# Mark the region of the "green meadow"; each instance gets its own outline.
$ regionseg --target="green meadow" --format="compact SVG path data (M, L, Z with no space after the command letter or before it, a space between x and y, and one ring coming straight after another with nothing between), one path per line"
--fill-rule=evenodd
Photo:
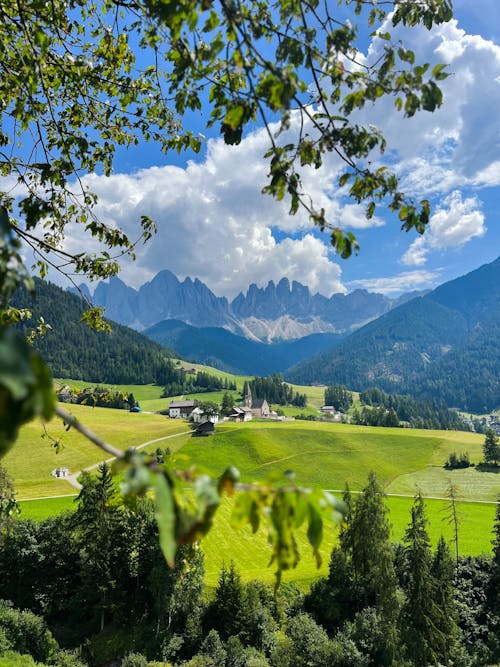
M22 428L17 442L8 454L2 459L2 463L13 478L18 499L35 498L71 494L75 489L65 480L52 477L50 472L58 467L67 467L73 473L97 464L105 458L102 451L73 429L67 431L60 420L54 419L44 426L38 421L32 422ZM136 413L126 411L75 405L64 406L70 412L107 442L122 450L152 441L152 447L169 446L172 451L176 448L177 438L167 439L171 436L190 430L184 421L171 420L161 415ZM61 446L58 452L53 445L53 439L59 442Z
M217 426L215 435L207 438L192 438L187 423L160 415L81 406L70 406L72 412L84 423L119 449L150 443L146 448L169 447L176 457L178 467L194 465L217 476L230 464L237 466L244 481L261 480L294 470L298 484L341 491L347 481L353 493L363 488L370 470L375 471L386 492L394 540L402 540L409 518L409 511L414 494L420 490L427 499L426 504L431 539L435 544L441 534L451 541L452 528L447 519L448 502L445 498L451 481L456 485L460 518L460 554L475 554L490 551L495 502L500 491L500 474L475 467L463 470L447 471L443 466L450 453L468 451L471 461L478 463L481 459L483 436L464 432L380 428L306 421L270 422L256 420L243 424L224 423ZM66 481L53 479L49 473L56 467L66 466L73 472L95 465L103 459L102 453L72 429L67 431L55 420L46 427L51 436L62 439L63 448L56 454L39 423L31 423L22 429L18 443L2 461L14 479L22 516L38 519L73 507L76 490ZM251 534L250 528L234 529L230 524L231 500L225 498L218 512L213 529L201 545L206 554L206 579L209 586L215 585L223 562L233 560L245 579L258 578L272 582L275 570L268 566L270 554L265 533ZM297 569L285 574L284 579L305 585L318 575L304 531L299 537L301 561ZM321 573L327 572L329 552L336 539L336 528L326 522Z

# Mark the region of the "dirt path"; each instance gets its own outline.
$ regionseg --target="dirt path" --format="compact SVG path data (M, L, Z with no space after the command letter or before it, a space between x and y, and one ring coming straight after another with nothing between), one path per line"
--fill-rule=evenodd
M69 476L63 479L78 490L82 488L81 484L77 481L82 472L87 472L96 469L103 461L85 468L69 475ZM191 433L191 431L187 431L179 433L160 437L140 444L134 447L134 449L138 450L159 442ZM107 459L103 462L109 463L115 460L115 456L111 458Z

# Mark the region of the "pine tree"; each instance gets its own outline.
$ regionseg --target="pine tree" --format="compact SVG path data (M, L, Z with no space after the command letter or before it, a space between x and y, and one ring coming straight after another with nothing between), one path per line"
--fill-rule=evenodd
M426 527L427 521L425 515L423 498L419 493L411 510L411 522L405 533L406 559L408 581L406 593L406 599L402 611L402 632L408 656L416 667L427 667L438 664L440 652L444 640L442 632L439 628L439 610L435 601L435 581L432 575L432 558L429 539Z
M392 550L390 544L390 525L388 519L388 512L383 499L384 495L382 489L378 483L375 473L371 472L368 479L368 484L356 500L350 523L349 522L344 541L350 552L355 581L360 590L362 597L361 603L363 607L368 606L376 606L387 612L396 608L396 580L392 557Z
M495 533L492 542L493 552L493 556L491 565L490 590L489 598L490 602L490 607L494 613L500 617L500 497L498 503L497 501L493 532Z
M222 639L226 640L230 637L245 634L246 628L246 624L247 608L244 588L239 574L232 561L229 570L223 565L216 589L214 600L207 614L210 627L217 630Z
M434 593L437 614L436 623L436 628L441 634L442 641L439 650L439 663L445 666L455 664L453 657L457 650L457 642L459 634L459 629L457 623L457 612L454 597L454 581L456 572L454 562L447 544L441 535L432 563L431 572L435 582Z
M500 458L500 450L499 439L493 429L487 429L483 446L483 451L484 461L487 463L493 462L495 466Z

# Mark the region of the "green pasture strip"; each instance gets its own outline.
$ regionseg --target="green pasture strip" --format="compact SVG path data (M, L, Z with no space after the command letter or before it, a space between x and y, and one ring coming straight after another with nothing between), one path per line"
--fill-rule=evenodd
M241 392L243 388L245 381L250 381L256 376L252 375L236 375L213 367L181 360L182 367L189 369L193 368L198 372L206 372L222 379L228 378L227 379L236 383L237 390Z
M309 415L319 417L320 415L318 408L309 406L309 401L307 407L282 406L275 404L271 406L273 410L277 411L279 410L283 412L285 416L290 417L294 417L300 414Z
M50 473L56 467L67 467L71 473L96 464L109 457L73 429L66 431L60 419L54 419L46 425L51 437L61 440L63 447L58 453L51 445L51 441L45 437L42 425L36 421L29 423L21 429L18 440L9 453L2 459L2 463L13 478L18 499L63 495L73 492L73 488L66 480L53 478ZM78 405L64 406L83 423L103 439L121 450L149 441L187 431L186 423L182 420L171 420L164 416L131 412L107 408L94 408ZM173 452L177 447L176 438L165 439L152 446L170 447Z
M266 423L254 421L242 425L226 424L218 426L215 435L208 438L192 438L182 449L182 453L188 456L191 460L214 474L220 474L229 463L237 466L244 480L263 479L270 473L283 473L288 470L295 470L298 483L323 488L343 488L346 480L353 489L360 489L365 485L368 473L373 469L384 486L401 475L420 470L429 464L436 450L443 446L438 432L415 431L351 426L347 425L297 421L289 423Z
M18 503L20 511L20 515L22 519L33 519L37 521L41 521L49 517L68 511L74 510L76 506L75 502L76 494L61 497L41 498L21 501Z
M419 491L425 496L446 497L452 483L456 488L456 498L460 498L487 501L496 501L500 493L500 472L484 471L475 467L470 467L465 469L447 470L440 466L434 466L430 465L417 471L403 474L386 487L386 493L399 493L407 495L411 495Z
M459 555L466 556L492 552L493 528L496 503L464 502L458 502L457 506L459 517ZM441 535L444 535L454 555L453 526L449 522L449 501L436 500L425 498L425 507L428 523L427 528L432 545L435 547ZM413 502L413 498L386 497L385 501L390 511L389 517L392 527L392 539L397 542L402 542L410 520L410 509Z
M232 560L245 581L259 579L269 584L274 584L276 567L269 564L271 551L265 530L261 527L255 535L249 526L236 529L229 523L234 500L225 498L216 514L213 528L203 540L201 545L205 556L205 582L209 588L216 585L223 564L229 566ZM328 573L329 556L338 532L331 522L326 523L323 544L320 550L323 558L322 567L318 570L307 538L305 524L298 532L298 546L301 558L297 567L283 573L283 581L291 581L305 585L317 577Z
M234 529L230 523L232 500L225 499L218 511L214 521L214 527L202 543L202 548L205 555L206 584L210 587L215 587L223 563L228 565L232 560L244 580L260 579L271 585L274 581L274 569L272 564L269 568L270 548L267 543L265 531L261 529L254 536L249 527ZM495 504L464 502L457 505L460 518L459 533L459 555L464 556L491 553L491 544L495 510ZM327 520L325 527L324 538L321 550L323 561L321 568L317 569L304 530L299 531L298 540L301 559L297 568L284 573L283 581L292 581L306 588L318 576L327 576L330 554L337 538L337 529ZM444 535L454 555L453 527L448 520L448 503L444 501L425 499L425 505L428 522L427 528L433 549L437 545L440 535ZM389 518L392 528L392 541L402 542L410 520L410 512L414 498L387 497L385 501L389 511Z

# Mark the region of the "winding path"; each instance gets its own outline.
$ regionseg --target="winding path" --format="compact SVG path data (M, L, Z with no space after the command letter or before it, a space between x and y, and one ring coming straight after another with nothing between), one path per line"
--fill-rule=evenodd
M102 461L93 465L71 474L63 479L78 490L82 488L81 484L78 482L78 478L83 472L87 472L95 469L102 463ZM165 440L177 437L191 433L191 431L187 431L179 433L164 436L142 443L132 448L138 450ZM111 457L103 462L109 463L115 460L116 457Z

